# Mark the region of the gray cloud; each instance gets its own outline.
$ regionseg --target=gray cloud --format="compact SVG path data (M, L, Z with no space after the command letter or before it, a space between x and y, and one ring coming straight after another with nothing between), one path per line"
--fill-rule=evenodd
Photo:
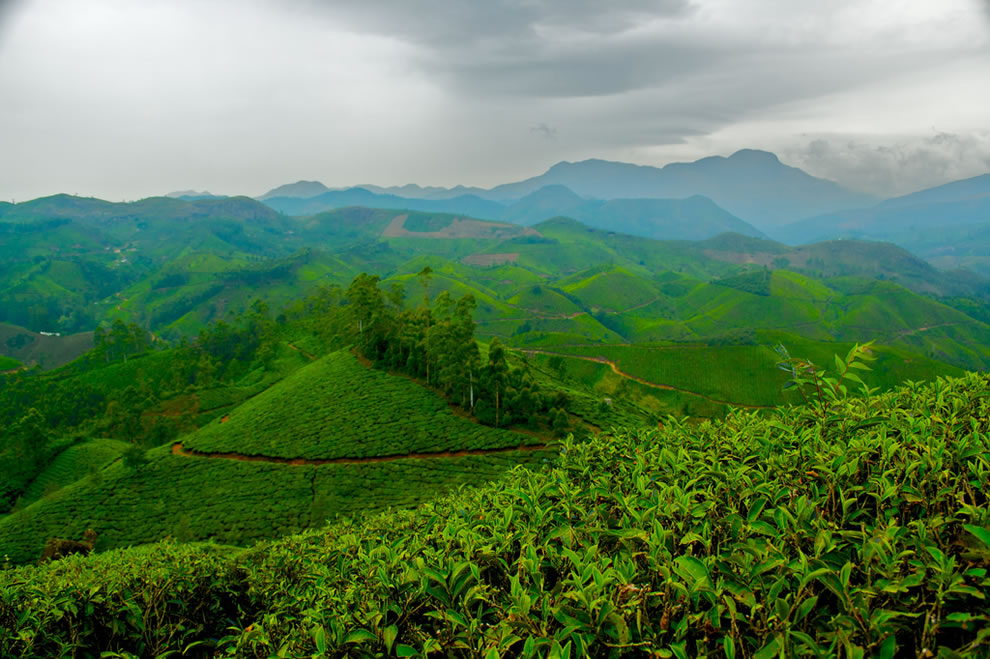
M522 43L532 43L542 39L541 32L554 29L601 35L620 33L654 19L683 17L691 12L692 3L688 0L568 0L492 0L488 2L468 0L327 0L305 3L306 7L317 8L366 32L399 37L420 44L437 47L498 41L503 49Z
M709 45L694 45L689 37L671 34L663 38L639 32L645 26L664 24L675 26L693 14L693 5L687 0L615 0L607 3L596 0L492 0L484 3L473 0L398 0L388 1L351 0L317 3L331 22L338 21L348 27L401 40L418 47L413 64L430 75L441 77L450 86L473 93L574 97L618 93L657 83L717 61Z
M746 147L776 150L791 163L858 186L897 191L922 179L924 167L934 167L932 179L984 165L968 154L956 170L944 161L962 152L928 142L932 123L961 140L987 126L980 109L990 106L990 39L981 15L990 0L903 0L892 13L887 0L839 0L814 4L780 0L403 0L174 0L25 0L0 0L0 141L7 157L0 159L0 199L69 190L120 198L186 188L255 193L289 179L320 179L333 186L359 182L490 185L538 173L556 161L598 157L654 164L727 153ZM914 173L869 173L870 167L903 168ZM809 147L818 138L828 147Z
M959 179L990 172L990 133L961 135L944 132L937 132L925 138L910 138L888 143L870 143L862 138L820 137L813 139L801 148L789 150L786 155L792 162L816 175L838 181L848 187L876 193L882 196L896 196Z

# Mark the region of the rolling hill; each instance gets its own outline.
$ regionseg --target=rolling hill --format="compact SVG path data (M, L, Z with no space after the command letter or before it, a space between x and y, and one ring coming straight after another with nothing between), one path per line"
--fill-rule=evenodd
M349 353L334 353L303 368L176 444L155 448L131 461L118 460L0 520L0 553L19 563L35 560L48 536L79 537L89 527L98 532L102 549L156 541L176 533L186 540L211 538L227 544L245 544L321 524L326 518L419 504L463 483L493 479L513 465L538 463L549 455L540 441L528 435L481 426L454 414L442 398L412 381L365 368Z
M990 173L884 201L870 207L812 217L778 229L774 235L791 244L817 240L850 237L893 242L945 269L967 268L990 277Z
M808 407L732 415L722 422L696 426L669 419L659 428L614 430L588 442L566 440L555 463L540 471L514 469L498 482L461 491L417 508L364 516L241 551L215 544L166 542L0 573L0 654L56 655L71 644L103 653L265 655L273 648L292 656L332 655L613 656L620 650L671 656L838 654L844 648L881 655L981 655L987 647L983 606L990 584L981 565L990 555L986 502L978 496L988 464L988 378L972 374L924 386L915 384L881 396L834 402L825 416ZM221 496L256 504L228 522L248 533L271 501L230 482ZM307 483L286 477L278 501L309 496ZM203 502L222 493L208 477L197 489ZM135 496L125 511L155 515L154 507ZM940 625L917 624L940 599ZM179 532L199 525L193 517Z

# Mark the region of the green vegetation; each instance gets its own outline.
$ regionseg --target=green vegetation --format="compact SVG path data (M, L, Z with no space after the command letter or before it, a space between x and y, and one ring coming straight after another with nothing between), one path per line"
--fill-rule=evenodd
M446 401L435 393L406 379L363 366L348 352L338 352L302 369L231 412L227 421L212 423L182 440L185 448L208 453L237 453L241 455L312 459L360 458L471 449L503 448L534 442L533 438L476 424L452 413Z
M836 399L827 414L802 406L761 413L732 412L725 420L692 425L667 418L662 429L621 430L584 442L565 441L552 469L536 473L521 469L484 488L464 491L418 508L355 519L237 553L205 545L164 544L0 572L0 653L7 655L60 655L74 644L93 652L124 651L147 655L186 650L228 656L392 656L605 656L652 653L657 656L816 656L982 655L990 642L984 604L990 587L990 506L984 489L990 474L990 378L971 374L922 385L913 383L877 397ZM145 469L171 459L209 470L216 461L155 455ZM217 478L203 478L189 498L210 499ZM259 508L282 505L247 489L236 492ZM137 513L154 514L156 506L133 494L126 504ZM309 489L289 480L284 489Z
M100 478L97 474L110 464L123 456L132 444L118 440L106 439L90 439L71 445L60 452L51 462L31 483L23 495L22 504L30 503L46 496L50 496L60 489L86 477Z
M312 465L175 455L165 446L138 457L129 466L121 460L0 519L0 554L15 563L36 562L48 537L80 538L88 528L98 533L98 551L157 541L169 536L183 541L212 539L225 544L242 546L317 526L335 516L365 515L392 507L415 506L464 483L481 483L495 478L515 464L539 464L553 453L549 451L520 451L446 458L409 458L377 462Z
M770 406L801 401L795 393L786 394L781 390L787 379L786 373L768 370L767 365L777 360L777 353L769 346L780 341L792 354L819 363L828 363L836 352L846 353L852 344L810 341L788 334L767 334L767 345L743 345L711 346L697 345L560 347L549 349L562 355L578 356L610 362L623 374L657 385L664 385L714 400L740 405ZM960 375L961 370L893 348L872 346L877 358L870 384L885 390L907 380L918 380L933 375ZM769 342L770 337L777 337L779 341Z
M18 361L12 358L4 356L0 356L0 372L5 372L15 370L21 367L21 363Z

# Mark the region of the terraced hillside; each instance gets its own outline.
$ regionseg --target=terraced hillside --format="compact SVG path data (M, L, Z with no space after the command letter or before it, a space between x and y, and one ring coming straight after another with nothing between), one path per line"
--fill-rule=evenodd
M88 527L99 533L101 549L155 541L168 536L243 545L307 528L336 515L362 514L390 507L415 505L459 485L490 480L514 464L537 464L554 453L532 436L481 426L454 414L442 398L408 379L365 368L349 353L336 353L305 367L174 446L162 446L85 474L82 479L52 492L0 521L0 553L17 563L36 559L47 537L80 537Z

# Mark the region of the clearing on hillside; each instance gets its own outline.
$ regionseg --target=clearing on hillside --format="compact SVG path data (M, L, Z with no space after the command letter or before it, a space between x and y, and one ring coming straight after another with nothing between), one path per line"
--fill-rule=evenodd
M450 216L449 221L428 223L423 226L424 230L411 230L405 226L409 214L402 214L395 217L382 232L382 237L389 238L473 239L490 239L503 240L518 236L540 236L539 232L534 229L511 224L470 219Z

